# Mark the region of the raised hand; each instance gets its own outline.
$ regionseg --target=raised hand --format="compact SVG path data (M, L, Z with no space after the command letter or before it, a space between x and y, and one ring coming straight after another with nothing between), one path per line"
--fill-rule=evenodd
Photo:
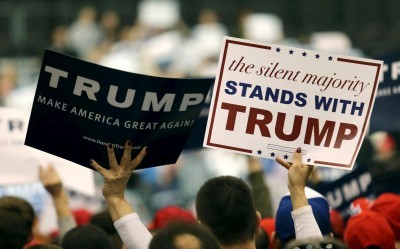
M62 194L63 188L61 179L58 174L54 167L52 165L48 165L47 169L42 166L40 166L39 171L39 178L42 183L47 191L50 193L53 198L58 196Z
M91 159L89 164L94 168L103 176L104 180L104 184L102 190L104 197L109 198L117 197L118 198L123 198L126 187L133 170L140 164L147 153L147 147L142 148L140 152L133 160L131 159L132 143L128 140L125 145L125 148L120 162L119 164L117 160L113 148L110 143L107 147L109 163L109 171L101 166L95 161Z
M294 210L301 207L308 205L308 201L305 195L305 188L308 180L313 169L313 165L307 165L302 163L302 158L301 149L299 146L294 153L293 164L288 162L279 157L276 158L276 160L279 164L288 169L288 188L292 199L293 209Z

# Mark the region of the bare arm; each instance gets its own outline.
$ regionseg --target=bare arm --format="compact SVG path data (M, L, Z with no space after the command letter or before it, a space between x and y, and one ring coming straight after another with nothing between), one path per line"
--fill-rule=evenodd
M119 164L118 163L113 149L111 145L107 146L110 170L108 170L100 166L98 163L91 159L90 162L91 166L99 172L103 176L104 180L102 191L108 206L108 208L116 229L124 244L129 249L147 249L150 243L152 236L143 223L141 222L139 217L129 202L125 199L124 194L126 187L133 170L140 164L147 153L147 147L144 147L140 152L133 160L131 159L132 143L128 140L125 145L124 153Z
M291 214L293 219L295 229L296 239L307 238L322 238L322 234L314 216L312 209L308 202L305 192L305 188L308 180L313 169L313 165L307 165L302 163L302 159L301 148L297 148L294 154L293 163L291 164L278 157L276 158L277 162L283 166L288 169L288 188L290 193L292 204L293 210Z
M62 182L57 172L53 166L49 165L47 168L41 167L39 169L39 176L40 180L48 192L51 196L56 210L58 220L59 230L59 236L60 242L64 236L69 230L73 228L77 225L74 217L70 209L68 201L68 194L64 191L63 187Z
M293 209L294 210L308 205L308 201L305 192L305 187L307 183L309 177L313 169L313 165L307 165L302 163L302 159L301 148L297 148L294 154L293 160L293 164L291 164L279 157L276 158L276 161L284 167L288 169L288 187L292 201Z
M268 187L264 180L264 174L261 163L259 158L251 156L248 156L248 165L249 179L255 203L256 208L260 213L262 217L272 217L273 215L272 205L269 188Z

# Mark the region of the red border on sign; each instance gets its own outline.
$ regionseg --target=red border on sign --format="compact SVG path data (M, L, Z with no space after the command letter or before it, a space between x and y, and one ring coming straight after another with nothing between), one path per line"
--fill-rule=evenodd
M218 102L220 88L222 80L223 74L223 70L225 66L225 62L226 56L228 49L229 44L235 44L265 49L267 50L271 50L271 46L266 46L248 43L244 42L229 40L227 38L225 45L223 54L222 59L218 81L218 85L216 93L215 98L213 109L213 113L211 117L210 127L207 140L207 145L221 148L231 150L243 152L248 153L252 153L252 150L224 145L220 144L211 143L211 136L212 134L215 117L216 110Z

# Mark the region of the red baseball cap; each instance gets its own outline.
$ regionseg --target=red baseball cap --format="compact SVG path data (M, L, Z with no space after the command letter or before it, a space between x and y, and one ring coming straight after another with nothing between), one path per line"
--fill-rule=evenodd
M369 210L371 205L371 200L365 197L359 197L352 201L350 205L353 210L353 213L355 210L359 211L354 213L356 214L366 210Z
M270 249L274 249L275 248L272 242L272 234L275 230L275 219L273 218L263 218L260 223L260 226L265 232L268 236L270 241Z
M396 240L400 240L400 196L399 194L391 193L383 193L374 201L370 209L381 214L386 218L393 231L395 235Z
M149 230L156 230L165 227L169 222L174 221L194 222L197 220L196 219L192 212L189 211L184 209L177 206L167 206L165 207L160 209L155 213L153 221L147 226Z
M76 221L77 225L82 225L87 224L89 223L92 216L92 213L88 210L83 208L80 208L72 210L73 215Z
M330 212L330 222L332 229L332 230L336 237L343 238L345 227L345 222L342 216L339 211L335 210L336 209L331 209Z
M391 249L395 249L395 239L394 234L388 222L384 216L380 214L373 211L364 211L357 215L353 216L349 219L345 230L344 239L347 246L352 249L364 249L369 246L379 246L379 248Z

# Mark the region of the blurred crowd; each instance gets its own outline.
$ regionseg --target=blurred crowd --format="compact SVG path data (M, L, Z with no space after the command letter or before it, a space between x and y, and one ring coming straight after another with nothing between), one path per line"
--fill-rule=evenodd
M204 9L200 11L197 24L189 28L181 18L179 6L175 1L152 1L142 1L138 8L137 20L130 25L122 26L117 12L111 10L100 13L92 6L83 6L74 21L68 25L60 25L54 29L49 49L101 65L125 71L156 76L178 78L215 77L222 38L231 35L225 25L220 22L218 13L211 9ZM135 171L127 185L126 198L140 215L141 219L149 228L160 227L166 220L183 215L187 220L195 220L194 206L196 194L204 182L211 178L223 175L232 175L243 179L250 184L252 171L246 156L227 152L202 148L184 151L176 164ZM373 227L377 224L384 224L381 232L374 231L373 237L383 236L383 240L390 239L400 241L400 206L399 202L400 186L400 158L395 138L386 132L381 132L364 140L372 147L360 158L364 162L368 162L375 194L363 199L363 205L355 203L356 215L362 208L366 215L347 224L353 232L361 231L353 236L365 241L370 235L361 228ZM353 47L349 38L341 32L316 32L310 35L307 41L285 36L283 22L278 16L266 13L255 13L247 12L240 17L239 32L243 38L252 40L360 56L363 52ZM0 106L24 108L29 109L32 104L38 75L28 75L21 73L26 64L20 64L13 60L0 60ZM260 159L260 166L257 170L262 172L262 179L268 191L268 198L263 207L267 209L262 218L270 218L261 224L265 232L269 237L275 228L272 224L281 199L286 193L287 174L285 169L277 166L275 161ZM74 208L73 213L77 224L95 223L95 219L108 224L101 224L106 233L116 233L109 217L105 218L100 216L107 216L106 205L101 196L102 177L94 172L97 193L96 197L86 197L72 191L68 191L69 203ZM315 173L319 177L314 177L310 187L335 180L348 172L334 169L315 169ZM330 230L343 243L346 220L337 220L332 208ZM37 230L36 240L48 243L55 241L60 231L56 230L44 234ZM381 201L388 204L372 204L380 195L388 193L394 194ZM36 62L27 63L38 71L40 57ZM382 211L379 205L389 205Z

